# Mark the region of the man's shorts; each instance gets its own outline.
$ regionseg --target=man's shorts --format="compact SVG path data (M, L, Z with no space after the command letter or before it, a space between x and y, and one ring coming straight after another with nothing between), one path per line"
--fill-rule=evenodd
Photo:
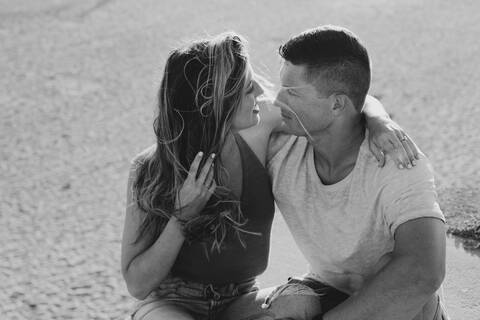
M315 308L315 313L325 313L334 308L349 298L349 295L332 287L322 283L307 274L301 277L289 277L287 283L276 287L265 299L262 308L266 309L270 308L279 297L300 295L307 296L317 296L319 303ZM440 295L435 293L429 301L424 306L417 316L413 320L449 320L445 307ZM308 309L310 307L304 306Z

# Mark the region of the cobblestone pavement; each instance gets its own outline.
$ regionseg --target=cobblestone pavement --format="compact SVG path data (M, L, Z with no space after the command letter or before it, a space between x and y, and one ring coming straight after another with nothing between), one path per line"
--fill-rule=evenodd
M125 184L129 161L133 155L152 142L151 124L156 92L166 54L181 41L231 28L250 38L253 62L273 80L277 80L278 60L275 54L277 46L290 35L317 24L332 23L347 26L364 38L371 53L374 67L373 93L382 97L384 103L433 161L439 185L451 223L461 223L467 218L478 223L480 158L478 91L480 59L479 54L480 3L472 0L455 2L429 0L392 2L384 0L352 1L331 1L330 5L309 1L178 1L74 0L14 1L0 0L0 198L0 319L119 319L125 316L132 303L121 278L119 267L120 239L123 220ZM267 273L267 284L282 281L285 273L302 270L278 247L287 238L285 226L277 221L277 228L273 235L271 266Z

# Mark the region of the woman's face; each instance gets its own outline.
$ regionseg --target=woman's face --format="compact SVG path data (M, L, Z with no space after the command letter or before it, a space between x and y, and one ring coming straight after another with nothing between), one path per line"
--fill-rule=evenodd
M240 104L233 117L232 125L232 129L236 130L236 131L240 130L257 125L260 119L259 114L259 107L257 103L257 97L261 95L264 91L258 82L254 79L253 74L251 67L248 68L245 85L243 89L242 96L242 100Z

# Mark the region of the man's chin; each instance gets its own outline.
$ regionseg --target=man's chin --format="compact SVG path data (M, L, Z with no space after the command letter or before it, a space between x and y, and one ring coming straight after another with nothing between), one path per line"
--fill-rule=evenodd
M286 122L284 122L285 132L286 133L291 135L300 136L305 136L305 132L297 130L299 129L297 128L293 128L289 126Z

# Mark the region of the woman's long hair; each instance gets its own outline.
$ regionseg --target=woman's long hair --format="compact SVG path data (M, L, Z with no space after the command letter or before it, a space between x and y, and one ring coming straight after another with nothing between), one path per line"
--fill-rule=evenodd
M225 186L228 175L222 165L221 151L228 133L231 129L233 117L242 100L242 96L246 83L246 77L249 66L245 40L239 35L229 32L217 36L211 39L195 42L184 48L173 51L168 58L158 95L158 115L154 122L154 129L157 141L156 147L137 161L136 176L133 189L138 207L146 213L145 217L139 228L137 240L147 236L151 244L159 235L170 218L180 212L175 207L175 199L187 175L191 163L198 152L203 151L205 155L216 153L214 176L218 186L202 213L186 223L184 230L188 241L199 241L211 243L211 250L219 250L228 233L233 231L243 245L241 234L248 231L242 229L246 221L241 212L239 202Z

